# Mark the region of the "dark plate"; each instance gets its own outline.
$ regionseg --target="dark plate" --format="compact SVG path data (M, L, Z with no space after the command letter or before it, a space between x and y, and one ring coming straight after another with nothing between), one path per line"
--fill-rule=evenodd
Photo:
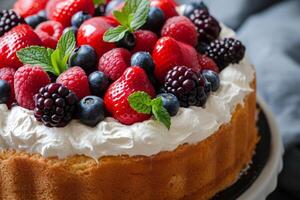
M244 173L236 183L230 187L223 191L217 194L212 200L232 200L236 199L244 193L255 181L258 177L262 171L267 162L270 155L271 147L271 130L266 116L262 109L258 105L257 107L260 112L259 113L257 125L260 136L260 140L256 148L256 152L253 158L252 163L246 173Z

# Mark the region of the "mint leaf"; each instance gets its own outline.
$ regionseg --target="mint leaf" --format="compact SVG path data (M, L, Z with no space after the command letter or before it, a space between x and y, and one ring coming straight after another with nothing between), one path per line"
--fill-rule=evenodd
M151 104L151 96L144 92L135 92L128 97L128 101L131 107L136 111L140 113L147 114L151 114L152 107Z
M94 5L96 5L105 4L106 2L106 0L93 0Z
M156 119L157 120L162 123L169 129L170 129L171 125L171 120L170 116L168 112L163 106L153 105L152 108L152 112L154 116Z
M136 30L143 26L146 23L150 7L150 2L147 0L135 0L136 2L135 1L136 10L134 12L134 16L130 24L131 29Z
M24 48L20 50L17 52L17 56L22 63L27 64L34 65L38 65L42 67L45 71L50 72L54 74L56 74L52 67L51 56L54 50L48 48L37 46L32 46L30 47Z
M128 30L129 29L123 26L117 26L119 27L108 29L110 30L106 31L103 37L103 40L107 42L116 42L121 40L125 35Z
M129 26L128 19L128 15L125 13L118 10L114 10L113 13L113 14L117 20L121 25L125 27L128 26Z

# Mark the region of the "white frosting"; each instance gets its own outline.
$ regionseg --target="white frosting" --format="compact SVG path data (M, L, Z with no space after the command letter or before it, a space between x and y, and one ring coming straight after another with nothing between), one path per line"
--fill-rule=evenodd
M13 149L19 151L25 151L31 153L38 153L46 157L56 156L60 158L64 158L74 155L85 155L97 159L102 156L115 155L143 155L148 156L156 154L162 151L171 151L175 149L180 145L186 143L195 144L207 138L219 129L221 125L225 124L230 122L232 114L238 104L243 104L244 98L252 91L250 84L254 79L255 71L245 58L239 65L230 65L220 73L221 85L220 89L209 97L208 101L205 108L198 107L180 108L179 113L174 117L172 117L172 125L169 131L160 123L151 119L150 120L128 126L122 124L111 118L107 118L94 128L88 127L74 120L67 126L63 128L48 128L35 120L32 111L16 106L9 111L4 103L0 105L0 149ZM222 37L230 37L235 36L233 32L227 28L223 28Z

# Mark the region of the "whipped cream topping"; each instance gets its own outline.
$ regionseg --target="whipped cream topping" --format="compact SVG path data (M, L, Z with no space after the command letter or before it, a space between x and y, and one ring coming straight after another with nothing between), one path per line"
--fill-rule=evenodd
M176 116L171 118L172 124L169 131L160 123L151 119L143 122L134 124L130 126L124 125L111 118L107 118L95 127L88 127L74 120L67 126L63 128L49 128L36 121L32 111L16 106L9 110L6 105L0 104L0 149L13 149L19 151L25 151L31 153L38 153L45 157L57 157L62 159L74 155L85 155L97 159L103 156L118 155L128 155L132 156L139 155L151 156L163 151L170 151L175 150L180 144L195 144L207 138L217 131L222 125L230 122L233 112L238 104L243 104L244 99L252 90L249 84L254 80L255 72L253 68L246 58L237 65L231 65L224 69L220 74L221 85L218 91L211 94L204 108L199 107L181 108ZM234 32L223 26L222 37L234 37Z

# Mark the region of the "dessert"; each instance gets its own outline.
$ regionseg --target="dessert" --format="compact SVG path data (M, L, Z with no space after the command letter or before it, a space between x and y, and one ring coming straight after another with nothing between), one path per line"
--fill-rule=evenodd
M25 200L30 199L64 200L85 199L94 200L124 199L157 200L162 199L195 200L212 198L215 194L233 184L241 172L251 161L258 138L255 122L256 94L254 69L245 57L245 48L241 42L234 38L234 33L211 16L207 7L202 3L191 4L181 7L184 15L180 15L173 0L128 0L124 3L115 0L105 2L88 0L51 0L43 6L30 10L23 8L25 1L31 2L25 5L35 5L31 0L17 0L14 11L5 11L12 14L0 15L0 21L7 21L7 27L1 27L0 48L0 193L1 199ZM10 15L18 15L16 23L9 23ZM41 20L44 8L48 14L46 20Z

